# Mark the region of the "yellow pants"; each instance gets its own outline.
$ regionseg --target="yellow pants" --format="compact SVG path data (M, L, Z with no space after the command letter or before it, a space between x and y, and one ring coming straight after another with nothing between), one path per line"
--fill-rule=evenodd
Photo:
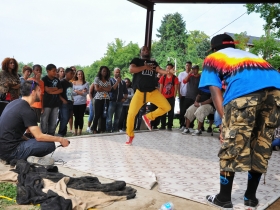
M157 90L155 90L151 92L146 92L146 102L148 102L152 103L158 107L156 110L151 112L146 115L148 119L153 120L157 117L161 116L169 111L170 111L171 107L169 103L163 95L156 89ZM141 92L137 89L130 103L129 110L128 109L127 123L126 128L127 126L126 132L128 136L134 136L134 125L135 117L138 113L140 109L144 104L144 92Z

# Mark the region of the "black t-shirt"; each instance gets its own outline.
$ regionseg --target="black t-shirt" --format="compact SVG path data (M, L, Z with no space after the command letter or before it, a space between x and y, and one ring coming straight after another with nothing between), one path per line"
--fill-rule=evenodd
M43 104L44 107L48 107L52 108L57 107L59 106L60 102L59 94L49 94L45 91L44 93ZM58 87L56 88L60 89L62 88L61 83L59 79L55 77L54 79L50 79L46 74L46 76L42 78L45 87Z
M134 73L132 83L134 91L135 90L137 89L141 91L142 92L151 92L156 89L155 84L156 71L156 67L159 66L157 62L155 61L147 60L143 60L139 58L134 58L130 63L130 64L134 64L138 67L140 66L144 66L145 61L146 63L146 65L152 65L154 66L153 70L145 70L138 73Z
M63 93L62 91L61 95L66 101L72 101L73 103L73 84L65 79L62 79L61 81L61 85L63 89Z
M200 103L205 101L211 98L211 93L209 93L199 90L198 93L200 96L200 98L198 102ZM212 102L210 105L213 106L214 106Z
M0 118L0 158L4 160L8 160L8 159L12 153L17 147L23 141L22 137L27 127L33 126L37 126L37 118L35 112L25 100L20 99L16 99L8 104L4 110Z

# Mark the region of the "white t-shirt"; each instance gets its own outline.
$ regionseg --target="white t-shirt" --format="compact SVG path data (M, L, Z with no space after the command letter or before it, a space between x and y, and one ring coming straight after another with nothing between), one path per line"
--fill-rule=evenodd
M185 84L183 83L183 79L185 79L188 75L188 74L185 70L184 72L180 72L178 76L178 79L180 83L180 93L182 96L186 96L187 90L187 83Z

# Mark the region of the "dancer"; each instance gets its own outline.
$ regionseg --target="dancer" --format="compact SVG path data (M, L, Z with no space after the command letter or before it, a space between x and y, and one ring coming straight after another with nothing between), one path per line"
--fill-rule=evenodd
M272 149L271 146L274 129L280 125L280 74L267 62L256 55L235 48L235 42L228 34L221 34L212 38L211 43L213 53L206 57L204 61L204 65L199 87L202 90L211 91L211 96L219 115L222 116L222 133L221 148L218 154L220 161L220 192L216 195L207 195L206 199L208 203L222 209L232 209L231 194L234 176L236 172L248 171L248 177L247 188L244 195L244 201L245 209L256 209L259 201L256 197L256 192L262 174L266 172ZM225 84L225 92L222 96L222 80Z
M170 73L175 73L174 69L166 71L160 68L157 62L150 59L150 50L147 46L143 46L140 51L140 58L134 58L130 63L129 70L130 68L130 73L134 73L132 83L133 87L136 91L134 96L131 101L128 113L127 122L127 140L126 145L131 145L134 138L134 132L133 130L135 117L139 110L146 102L150 102L156 105L158 108L154 111L142 116L145 123L149 130L151 129L150 121L155 119L155 118L164 114L170 110L171 106L163 95L156 89L155 84L155 77L157 73L165 74Z

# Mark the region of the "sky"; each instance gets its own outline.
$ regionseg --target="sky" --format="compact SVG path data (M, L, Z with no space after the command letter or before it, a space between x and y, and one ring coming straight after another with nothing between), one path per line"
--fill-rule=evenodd
M60 66L67 67L78 64L83 66L90 65L95 61L101 59L106 52L108 43L114 42L115 38L119 38L127 43L131 42L136 43L141 47L144 43L144 39L146 19L146 11L145 9L126 0L17 0L1 0L0 27L0 59L2 60L6 57L13 57L19 62L40 64L45 66L50 63ZM235 33L247 32L248 35L257 36L264 35L263 25L264 21L255 13L248 15L247 13L231 24L223 29L222 28L246 12L246 8L241 4L156 4L154 8L153 39L156 40L156 34L164 15L178 12L182 15L185 22L187 31L197 30L202 31L208 35L211 36L221 29L220 33L228 32Z

